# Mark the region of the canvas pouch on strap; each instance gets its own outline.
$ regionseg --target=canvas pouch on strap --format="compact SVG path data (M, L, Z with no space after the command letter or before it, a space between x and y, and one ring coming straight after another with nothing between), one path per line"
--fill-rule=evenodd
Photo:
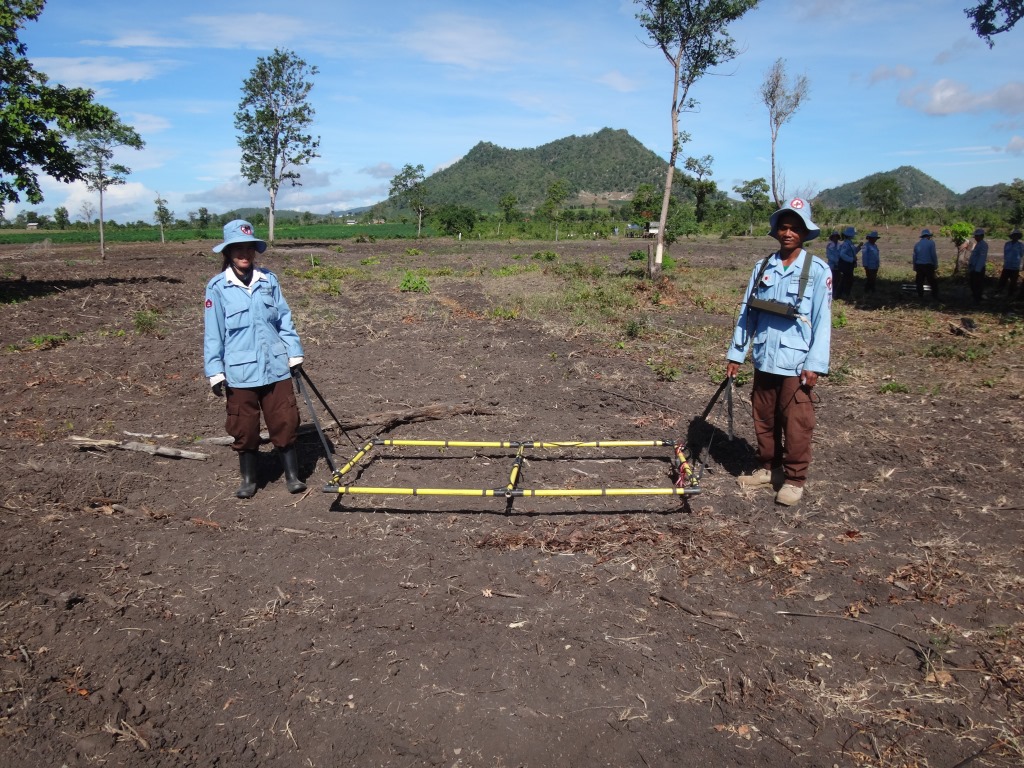
M747 301L749 308L792 319L798 317L798 308L804 295L809 277L810 268L813 257L809 254L805 254L805 258L799 281L799 289L795 304L789 304L777 301L756 298L754 294L767 268L770 257L766 257L762 263Z

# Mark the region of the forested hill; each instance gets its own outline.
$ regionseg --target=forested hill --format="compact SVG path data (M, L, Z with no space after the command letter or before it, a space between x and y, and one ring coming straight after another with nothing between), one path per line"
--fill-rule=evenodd
M960 196L933 178L911 166L902 166L894 170L873 174L843 185L823 191L813 201L832 208L856 208L865 206L861 196L861 191L866 184L876 179L889 178L895 179L901 189L903 205L908 208L943 208L974 204L978 198L991 197L990 204L995 200L996 194L984 194L993 187L975 188Z
M561 178L568 184L570 202L631 198L640 184L647 183L663 189L667 161L645 147L626 131L606 128L592 135L566 137L536 148L507 149L488 142L479 142L467 155L451 166L430 176L427 181L432 205L456 204L486 211L496 211L502 197L509 193L515 195L520 207L527 208L541 204L550 185Z

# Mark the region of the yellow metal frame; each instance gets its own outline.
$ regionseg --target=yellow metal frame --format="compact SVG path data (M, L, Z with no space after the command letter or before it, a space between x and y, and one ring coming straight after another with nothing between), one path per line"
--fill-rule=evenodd
M515 497L566 497L686 496L700 493L699 475L690 464L683 444L677 441L660 439L642 440L560 441L479 441L392 439L374 439L369 441L343 466L332 474L331 483L323 488L324 492L342 495L380 495L498 497L507 499L510 504ZM516 451L508 481L504 488L421 488L399 487L365 487L342 483L344 475L353 470L364 457L377 447L418 447L480 449L512 449ZM563 489L518 488L523 464L526 458L526 450L631 448L671 447L673 451L672 459L678 478L674 485L666 487Z

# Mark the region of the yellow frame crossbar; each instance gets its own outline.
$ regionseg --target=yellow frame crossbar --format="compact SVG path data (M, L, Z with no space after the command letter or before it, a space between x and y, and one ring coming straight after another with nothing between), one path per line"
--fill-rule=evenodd
M700 493L699 474L694 472L682 442L662 439L578 441L482 441L395 439L371 439L347 463L333 474L330 484L324 487L324 492L346 495L452 496L471 497L499 497L507 499L510 504L515 497L567 497L684 496ZM502 488L421 488L399 487L364 487L342 483L343 476L355 468L368 453L378 447L408 447L490 449L515 449L516 453L506 486ZM527 449L550 450L554 449L627 448L632 447L671 447L674 451L672 459L678 478L675 485L667 487L556 489L518 488Z

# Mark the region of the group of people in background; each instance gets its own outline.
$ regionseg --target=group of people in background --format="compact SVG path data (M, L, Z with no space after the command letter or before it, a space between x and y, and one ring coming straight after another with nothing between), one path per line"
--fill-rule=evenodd
M1003 248L1003 262L997 285L996 292L1002 292L1005 288L1008 298L1016 295L1024 252L1024 245L1021 241L1022 233L1019 228L1014 228ZM974 233L975 241L967 267L968 280L973 300L977 303L982 301L987 266L988 246L983 228L977 228Z
M851 294L855 270L858 264L858 253L865 272L864 295L875 293L881 258L878 243L880 237L877 231L867 233L864 243L854 243L855 227L848 226L841 230L832 229L826 249L826 259L834 280L834 298L847 299ZM929 290L933 299L938 297L937 283L938 255L931 229L921 229L920 237L913 250L912 259L917 294L922 299ZM996 290L1001 293L1005 288L1008 298L1016 295L1024 253L1021 229L1014 228L1003 248L1003 263ZM974 303L981 302L987 266L988 248L984 229L978 227L973 234L974 242L967 268L968 283Z

